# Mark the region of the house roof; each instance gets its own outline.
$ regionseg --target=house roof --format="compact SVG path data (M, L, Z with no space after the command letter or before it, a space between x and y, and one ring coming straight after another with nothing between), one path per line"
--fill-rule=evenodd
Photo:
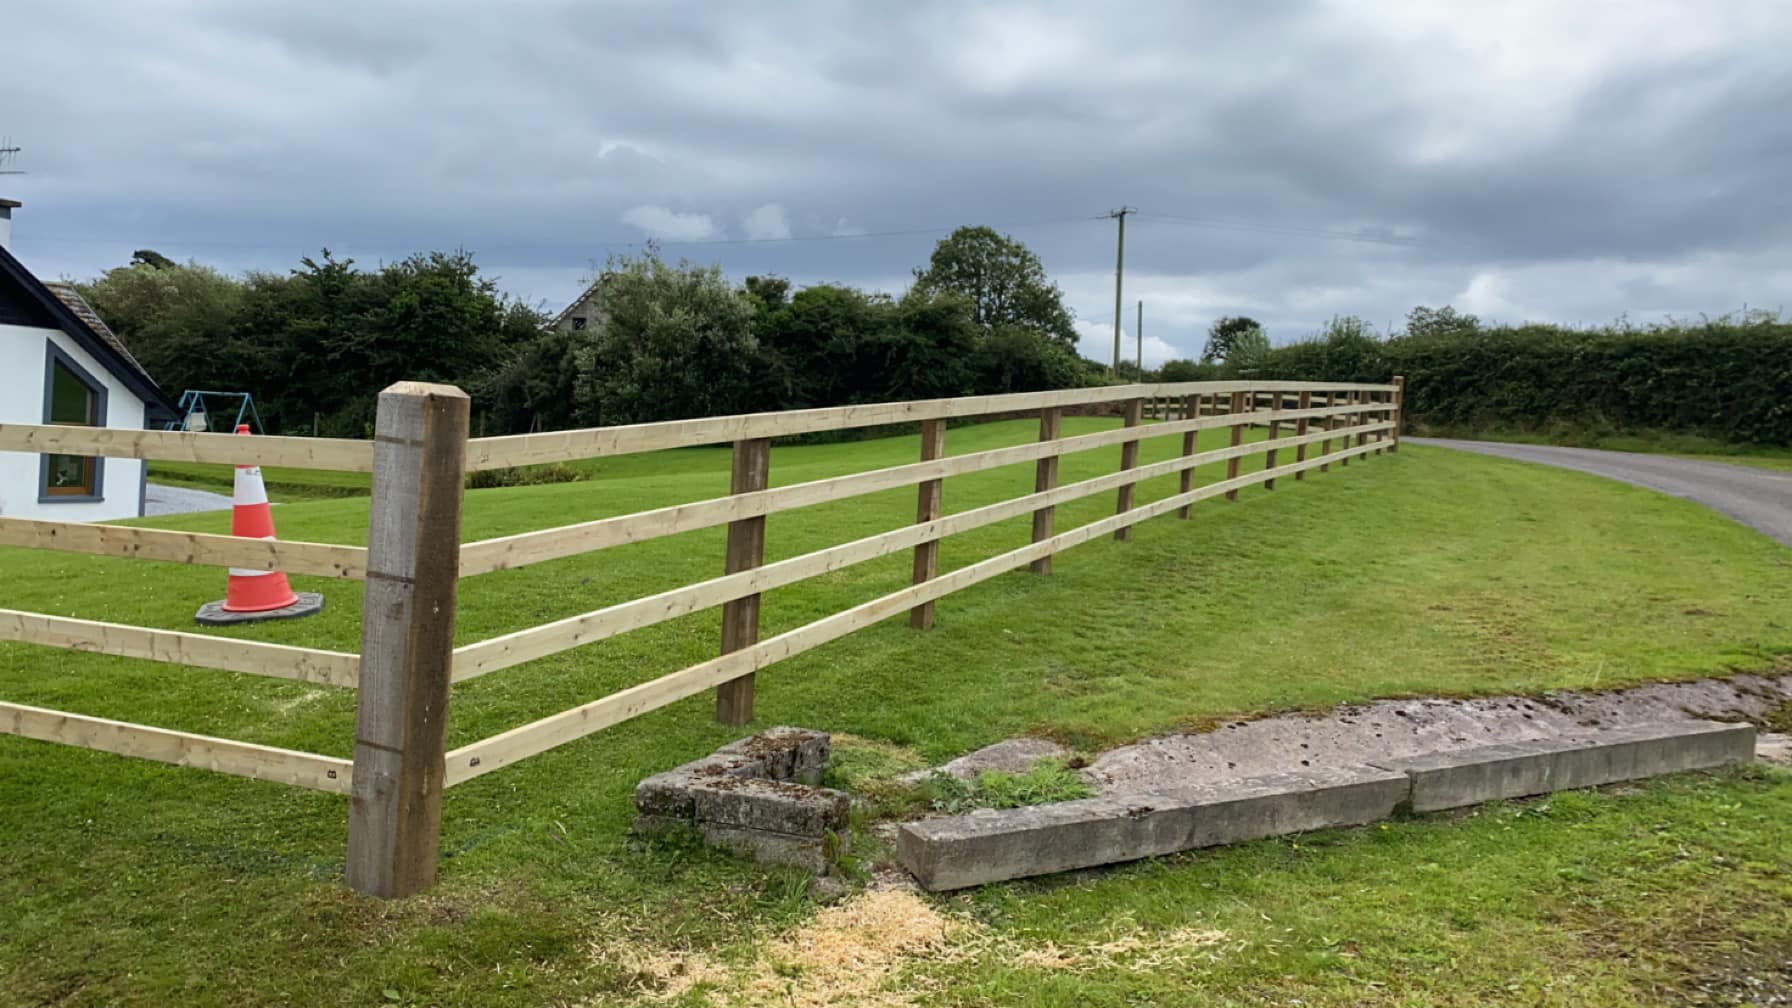
M154 384L153 378L85 299L74 285L63 281L44 281L42 285L53 294L96 334L118 353L124 361L145 380Z
M572 317L574 312L587 304L598 291L600 287L608 282L612 274L607 271L599 275L584 291L554 318L545 328L549 330L559 329Z
M8 282L48 328L59 328L91 354L128 389L145 403L147 411L146 421L177 418L177 408L166 397L154 380L73 286L66 283L40 281L7 249L0 245L0 281Z

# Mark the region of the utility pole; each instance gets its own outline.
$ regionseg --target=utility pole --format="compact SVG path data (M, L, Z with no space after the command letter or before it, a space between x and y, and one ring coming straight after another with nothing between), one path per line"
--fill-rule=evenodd
M1143 382L1142 351L1142 322L1143 304L1142 299L1137 302L1137 319L1135 331L1136 341L1136 363L1138 379Z
M1124 254L1124 241L1125 219L1128 214L1137 212L1135 208L1123 206L1117 210L1110 212L1109 216L1118 220L1118 228L1114 324L1114 344L1112 370L1117 378L1121 352L1122 281Z

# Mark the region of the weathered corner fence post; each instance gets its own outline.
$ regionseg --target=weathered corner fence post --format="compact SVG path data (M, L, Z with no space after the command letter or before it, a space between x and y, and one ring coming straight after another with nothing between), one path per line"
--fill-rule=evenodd
M404 897L428 887L436 880L459 560L460 532L470 400L454 386L399 381L378 396L346 872L350 887L380 898Z
M766 516L758 515L729 522L728 526L724 574L732 574L762 566L764 553ZM733 447L731 481L731 495L763 491L769 487L770 438L736 440ZM760 594L753 594L723 604L721 651L724 655L758 643L760 628ZM720 723L733 726L744 725L753 719L755 676L751 672L717 686L716 717Z

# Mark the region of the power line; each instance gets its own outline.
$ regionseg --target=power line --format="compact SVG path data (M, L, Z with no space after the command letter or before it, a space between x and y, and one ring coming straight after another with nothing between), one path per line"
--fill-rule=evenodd
M1369 243L1410 247L1421 247L1424 243L1415 239L1391 238L1314 228L1224 220L1211 218L1148 212L1136 212L1141 217L1185 222L1199 224L1204 226L1270 233L1276 233Z
M643 246L650 243L665 247L777 244L856 240L911 236L948 234L965 225L952 225L898 230L765 238L664 239L650 237L622 238L572 242L534 242L460 243L487 249L585 249ZM163 238L62 237L31 235L31 242L67 244L129 244L148 240L167 248L229 248L284 252L291 245ZM1081 216L986 225L998 229L1017 230L1068 223L1076 223L1101 218ZM340 239L327 244L338 244L345 248L367 244L350 239Z

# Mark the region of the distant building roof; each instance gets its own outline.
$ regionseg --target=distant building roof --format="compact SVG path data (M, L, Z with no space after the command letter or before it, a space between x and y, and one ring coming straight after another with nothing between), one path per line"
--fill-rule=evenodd
M601 286L609 280L612 274L607 272L602 274L594 281L547 325L546 329L553 330L571 327L569 323L575 312L585 306L596 294Z

